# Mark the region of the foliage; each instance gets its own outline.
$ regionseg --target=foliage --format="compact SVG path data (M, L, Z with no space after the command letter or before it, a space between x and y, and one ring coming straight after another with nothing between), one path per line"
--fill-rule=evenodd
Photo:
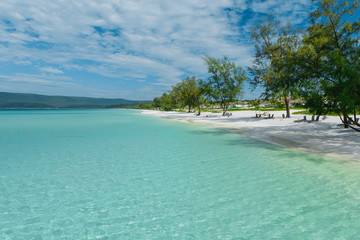
M152 105L155 109L160 109L162 105L161 104L161 98L157 97L156 96L153 100Z
M306 75L306 85L303 90L303 95L311 112L315 112L318 114L324 114L330 112L334 112L338 114L344 123L344 127L348 127L348 115L360 106L360 54L359 43L360 23L358 19L354 21L350 21L351 17L355 12L360 4L357 0L350 3L347 1L325 0L312 0L318 4L317 10L311 14L311 23L304 37L304 44L299 52L301 57L302 66Z
M292 28L290 24L282 25L272 17L268 17L267 21L256 26L252 31L252 40L255 44L256 53L252 66L248 68L253 78L249 81L254 87L261 86L265 89L262 95L266 98L279 97L284 99L287 111L286 117L290 117L289 104L290 98L295 99L298 95L298 88L300 76L299 74L296 54L300 41L297 32Z
M178 98L180 103L184 106L188 106L189 110L189 112L191 111L191 107L195 106L199 106L199 111L200 113L200 106L203 98L202 97L202 93L200 88L199 87L199 81L201 80L197 80L195 76L189 77L187 75L186 79L183 80L179 83L174 86L172 91Z
M260 100L258 99L254 100L250 100L249 102L250 106L252 106L256 108L258 108L260 105Z
M160 98L161 102L162 109L166 111L170 111L176 108L177 108L178 104L178 99L176 95L172 92L166 93L165 91Z
M303 111L298 111L291 113L297 115L303 114L310 115L321 115L323 114L319 114L309 111L311 110L301 110ZM338 114L333 112L329 112L325 115L328 116L338 116Z
M133 101L122 99L91 98L87 97L77 97L55 96L51 96L35 94L13 93L4 92L0 92L0 108L5 109L13 108L16 109L20 109L35 108L39 109L52 108L71 108L75 109L86 108L124 108L138 104L141 101Z
M208 72L210 75L206 80L200 81L201 88L210 101L211 100L219 102L223 112L224 116L230 104L230 102L236 101L242 92L243 87L242 86L244 81L246 77L245 72L241 67L236 67L235 63L231 62L225 55L222 59L217 59L209 56L205 56L204 59L206 61L208 68Z
M140 103L134 106L130 107L132 109L152 109L153 107L153 106L152 102L140 102Z

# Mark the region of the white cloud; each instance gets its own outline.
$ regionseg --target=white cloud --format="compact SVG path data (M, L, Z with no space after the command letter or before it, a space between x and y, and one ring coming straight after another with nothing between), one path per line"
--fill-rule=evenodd
M153 98L154 94L156 96L161 95L162 92L166 90L162 87L147 86L135 89L125 88L116 88L105 87L101 88L93 87L81 84L68 82L68 78L49 75L18 74L17 74L12 75L0 75L0 92L36 93L37 94L53 95L76 96L101 97L114 98L122 98L136 100L148 100Z
M0 75L0 79L2 83L6 82L10 83L8 82L15 83L13 82L22 83L27 83L52 85L56 86L57 85L66 85L68 86L73 85L75 84L70 82L66 81L71 79L70 78L62 76L39 75L33 74L26 74L18 73L10 76L6 75Z
M251 3L245 0L219 0L215 1L197 0L186 0L180 1L158 0L149 1L143 0L76 0L51 1L35 0L30 1L16 0L1 0L0 5L0 62L12 62L16 64L32 64L43 72L55 74L64 74L63 70L83 71L104 76L110 82L111 78L138 83L140 89L145 87L143 80L152 85L150 89L155 93L154 85L169 86L177 82L185 75L205 75L206 67L201 57L206 54L217 57L227 55L241 65L249 65L252 55L252 47L248 40L249 29L258 20L259 15L271 12L275 9L279 16L294 19L304 16L309 5L306 0L297 1L291 0L284 2L280 0L255 1ZM244 10L251 10L255 15L245 21ZM134 89L133 94L141 94Z
M44 67L40 68L41 71L51 73L57 74L61 74L64 72L61 70L56 68L48 67Z

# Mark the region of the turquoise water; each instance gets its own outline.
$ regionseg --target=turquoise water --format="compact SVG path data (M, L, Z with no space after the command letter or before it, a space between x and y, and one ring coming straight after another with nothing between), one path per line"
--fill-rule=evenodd
M140 115L136 111L118 110L44 110L40 111L0 111L0 239L336 239L357 239L360 235L360 165L354 162L323 158L317 155L298 152L259 142L240 135L221 130Z

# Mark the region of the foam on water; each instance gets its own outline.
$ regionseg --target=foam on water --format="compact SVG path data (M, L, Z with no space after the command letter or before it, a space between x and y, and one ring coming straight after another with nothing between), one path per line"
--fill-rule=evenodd
M40 111L0 111L0 239L222 239L267 239L271 238L290 239L353 239L360 236L360 168L359 163L326 158L316 155L294 151L263 143L223 130L143 116L134 111L116 110L46 110Z

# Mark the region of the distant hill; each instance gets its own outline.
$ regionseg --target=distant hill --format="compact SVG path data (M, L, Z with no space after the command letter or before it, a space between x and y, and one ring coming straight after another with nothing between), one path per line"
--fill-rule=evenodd
M93 98L85 97L77 97L55 96L51 96L35 94L13 93L4 92L0 92L0 109L35 109L58 108L65 108L70 109L83 108L108 108L112 106L121 107L125 107L138 104L141 101L134 101L122 99Z

